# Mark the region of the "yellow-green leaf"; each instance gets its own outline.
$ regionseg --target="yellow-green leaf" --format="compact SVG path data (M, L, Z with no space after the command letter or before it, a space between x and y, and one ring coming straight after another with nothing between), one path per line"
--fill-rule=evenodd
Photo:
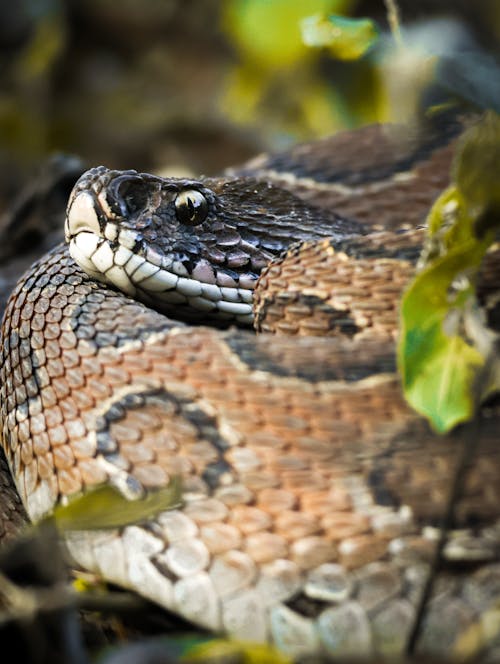
M145 497L132 500L127 499L116 487L109 485L103 485L73 499L66 505L58 506L55 510L53 516L59 529L66 531L107 529L118 528L149 519L162 511L174 509L181 505L181 483L180 478L174 477L166 488L147 493Z
M300 21L310 13L331 11L333 5L334 11L344 11L349 5L351 0L291 0L226 0L223 5L223 26L245 58L259 63L260 67L275 70L290 66L307 56L307 48L301 40Z
M302 39L307 46L319 48L327 47L332 56L340 60L356 60L363 56L378 40L379 32L375 23L368 19L352 19L341 16L334 16L314 15L306 18L301 22L302 34Z
M475 303L474 290L465 276L467 269L477 268L486 249L484 243L471 243L450 251L447 255L435 261L432 266L419 274L405 295L401 308L402 324L399 351L399 363L406 397L413 408L427 417L438 432L442 433L472 417L476 404L473 386L478 372L484 366L484 356L463 337L462 324L468 308L473 308ZM451 303L449 299L452 283L460 273L464 275L465 287L456 293Z
M427 417L438 432L445 432L457 424L472 418L481 399L500 388L499 360L495 350L496 334L487 328L476 298L476 279L484 257L500 227L500 197L497 183L500 166L500 120L495 113L486 113L481 121L465 132L456 155L453 173L454 182L437 200L428 217L429 237L419 264L420 271L404 295L401 306L401 328L398 358L406 398L415 409Z
M292 664L293 660L272 646L264 644L233 640L213 639L213 640L193 646L186 652L181 661L188 663L203 662L216 664L218 662L241 664Z

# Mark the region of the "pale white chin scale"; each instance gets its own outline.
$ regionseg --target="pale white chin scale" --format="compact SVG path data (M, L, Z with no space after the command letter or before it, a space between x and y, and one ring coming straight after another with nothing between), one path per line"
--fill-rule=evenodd
M106 240L98 237L93 233L84 231L77 234L71 241L69 247L70 254L77 264L91 277L106 284L112 284L128 295L132 296L136 295L136 289L130 279L124 267L117 262L117 257L126 263L134 256L129 249L121 248L120 253L114 252Z
M72 238L69 244L69 251L72 258L83 271L96 280L104 281L103 276L97 269L89 257L88 251L88 243L85 242L84 236L96 237L90 233L81 233Z

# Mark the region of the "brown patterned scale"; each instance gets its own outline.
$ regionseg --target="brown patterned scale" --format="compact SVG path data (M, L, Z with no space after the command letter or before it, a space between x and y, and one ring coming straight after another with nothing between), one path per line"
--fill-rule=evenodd
M500 453L497 446L500 412L493 404L485 409L438 568L434 560L463 444L460 434L438 437L404 404L393 360L399 294L413 272L423 231L365 233L364 228L322 207L335 199L340 214L367 211L375 225L421 222L436 193L447 184L451 151L447 136L407 143L404 150L377 126L296 149L284 156L263 158L225 178L185 181L97 168L82 177L71 196L66 224L67 246L58 246L22 277L9 302L2 329L1 412L4 450L29 517L36 520L66 498L109 481L133 499L167 485L173 477L182 477L183 507L119 529L71 533L65 542L74 563L136 591L197 624L244 639L273 642L292 655L312 653L364 657L401 655L416 636L416 652L457 659L475 655L492 661L500 655L500 520ZM429 574L435 577L418 630L414 631ZM227 324L252 320L252 300L260 335ZM485 275L485 290L497 279L493 266ZM177 311L197 324L186 324L172 318ZM405 203L392 206L393 190Z

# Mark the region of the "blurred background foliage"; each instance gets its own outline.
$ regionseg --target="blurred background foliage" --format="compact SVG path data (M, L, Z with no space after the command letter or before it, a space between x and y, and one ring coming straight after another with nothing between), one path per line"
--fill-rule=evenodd
M500 3L496 0L402 0L398 2L407 42L417 49L419 56L396 54L390 44L384 0L120 0L0 0L0 168L0 210L54 151L78 155L87 163L168 173L211 174L268 148L278 148L368 122L404 118L422 102L417 79L429 81L429 64L436 53L470 53L497 58L500 40ZM306 17L333 14L374 19L381 36L378 45L356 60L339 60L327 46L306 46L301 28ZM490 60L486 61L483 80L478 83L476 66L463 84L459 74L465 67L453 67L454 82L469 99L491 89ZM425 103L439 101L433 90Z

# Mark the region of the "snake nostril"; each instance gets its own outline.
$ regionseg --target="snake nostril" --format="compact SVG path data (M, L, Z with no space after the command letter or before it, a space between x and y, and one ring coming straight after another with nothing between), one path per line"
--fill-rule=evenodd
M117 205L122 216L127 217L137 214L144 210L149 201L150 195L149 189L147 185L141 177L137 175L126 174L118 177L113 180L108 187L108 191L112 202Z

